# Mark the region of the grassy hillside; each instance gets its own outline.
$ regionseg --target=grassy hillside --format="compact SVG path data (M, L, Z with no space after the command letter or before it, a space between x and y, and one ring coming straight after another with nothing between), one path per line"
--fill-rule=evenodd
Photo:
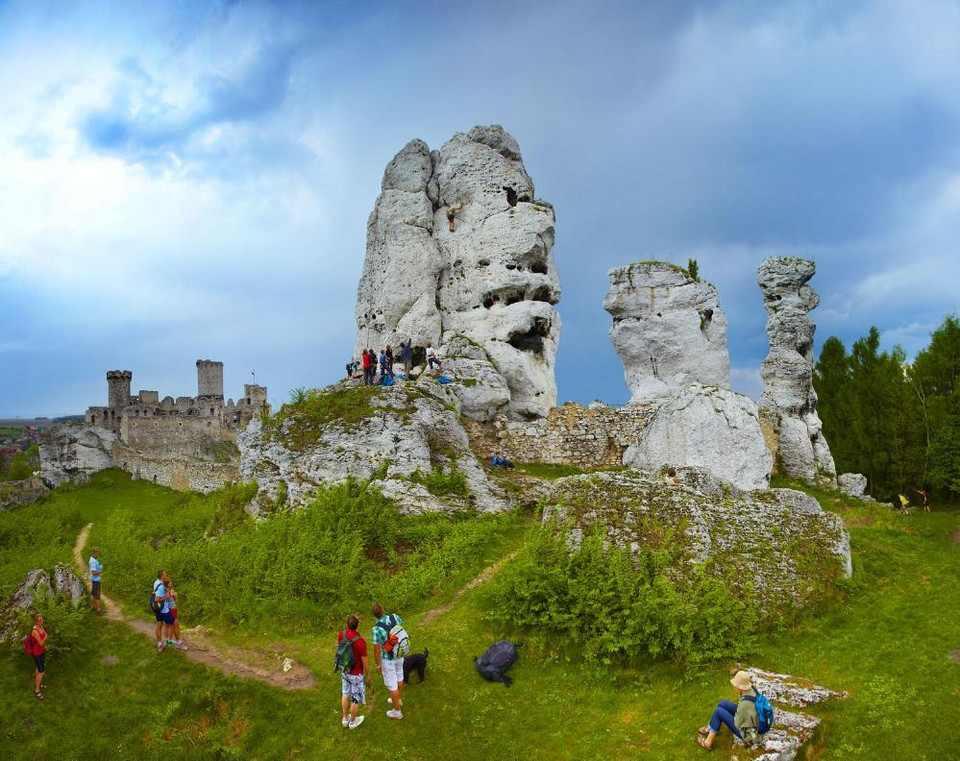
M155 653L150 642L122 624L85 614L75 647L49 656L47 700L37 703L31 694L32 663L19 651L0 657L0 757L20 759L296 759L371 758L389 748L396 759L676 759L701 757L693 736L720 697L731 697L727 681L732 660L700 666L640 661L606 667L586 665L571 643L497 625L485 616L494 590L487 584L453 601L454 593L486 567L534 540L531 516L401 518L356 484L330 493L328 502L297 516L281 515L258 527L236 511L241 495L186 496L107 471L85 487L58 491L45 504L0 514L0 594L5 599L29 569L67 561L81 526L94 522L90 542L103 550L104 591L147 620L146 600L155 568L165 567L179 583L184 628L203 624L225 645L273 650L279 643L316 672L318 687L293 693L194 664L175 652ZM763 639L749 664L804 676L852 694L849 700L810 709L825 719L808 759L960 759L953 729L960 719L960 667L948 655L960 646L957 516L953 511L905 516L817 493L825 507L842 514L851 530L856 575L816 611L788 630ZM427 681L407 690L404 721L388 721L385 689L375 680L368 695L367 722L353 732L339 726L339 679L331 670L334 636L342 616L357 611L368 631L373 598L404 615L417 648L430 647ZM471 658L504 634L525 642L512 689L480 680ZM425 612L452 601L451 610L422 625Z

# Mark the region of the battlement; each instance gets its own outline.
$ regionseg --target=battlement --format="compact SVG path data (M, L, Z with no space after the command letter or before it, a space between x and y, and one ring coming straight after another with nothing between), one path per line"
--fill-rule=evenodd
M233 440L237 430L245 427L261 410L266 403L267 387L246 383L243 397L236 402L223 399L223 362L204 359L196 361L198 377L198 396L166 396L161 400L157 390L140 390L136 397L130 394L133 373L128 370L112 370L107 372L108 392L108 406L90 406L85 414L86 423L109 429L118 434L121 442L142 452L148 452L155 456L197 456L198 452L217 451L220 442Z

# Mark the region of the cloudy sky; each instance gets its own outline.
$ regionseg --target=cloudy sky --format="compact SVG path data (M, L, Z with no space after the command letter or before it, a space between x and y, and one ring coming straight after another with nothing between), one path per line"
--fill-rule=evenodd
M363 263L366 219L377 197L384 165L415 136L435 147L476 124L500 123L517 138L539 196L555 204L563 324L557 365L559 400L626 402L628 395L602 306L608 268L640 260L699 261L701 276L717 285L728 318L734 389L759 395L758 368L768 349L755 267L767 256L785 254L816 260L818 342L836 334L849 344L876 324L888 349L899 342L912 356L960 298L960 2L843 0L639 1L329 2L88 2L0 0L0 417L81 413L89 404L106 404L106 370L132 369L134 386L176 396L196 394L196 358L225 362L225 394L236 398L254 371L277 404L293 389L336 381L353 346L355 288Z

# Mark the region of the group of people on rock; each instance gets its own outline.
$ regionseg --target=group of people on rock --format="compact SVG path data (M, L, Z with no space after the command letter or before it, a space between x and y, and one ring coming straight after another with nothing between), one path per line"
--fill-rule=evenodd
M360 359L351 359L346 366L347 377L352 378L362 375L364 385L392 385L395 379L394 365L395 355L392 345L387 344L378 356L372 348L362 349ZM397 358L403 366L403 379L409 382L413 379L413 352L412 337L400 343ZM427 370L442 372L442 363L431 342L427 342L425 349Z

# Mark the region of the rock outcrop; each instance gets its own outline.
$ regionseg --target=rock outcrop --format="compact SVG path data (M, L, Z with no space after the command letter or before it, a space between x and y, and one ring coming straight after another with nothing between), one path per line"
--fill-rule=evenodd
M113 453L118 437L116 433L96 425L59 425L50 427L43 432L39 448L42 478L46 485L53 488L69 481L80 484L87 482L91 474L116 466Z
M701 468L743 490L762 489L768 487L772 466L772 457L765 443L756 406L751 399L728 390L692 384L683 388L656 410L638 441L627 449L623 457L623 465L651 470L664 466L689 466Z
M38 599L56 599L77 606L85 599L86 593L83 583L77 575L63 564L57 564L54 570L52 585L46 569L36 569L29 572L24 581L20 583L0 610L0 642L25 636L25 632L20 631L20 620L23 614L34 610Z
M765 695L775 706L775 719L772 729L761 738L760 744L748 749L737 740L734 745L733 761L794 761L801 745L810 739L821 722L819 717L805 713L788 711L782 708L782 704L802 708L831 699L845 699L848 693L834 691L802 678L749 668L754 687Z
M612 316L611 339L624 367L625 380L634 402L646 402L669 398L690 383L698 383L730 389L730 373L726 321L715 287L707 282L696 280L680 267L663 262L633 264L609 270L611 286L604 300L604 307Z
M50 490L37 473L29 478L15 481L0 481L0 510L6 510L32 503L47 495Z
M803 605L815 601L827 583L841 575L849 577L852 573L849 536L841 518L823 511L815 499L791 489L742 492L701 470L691 468L665 469L649 476L633 472L604 472L558 479L548 497L542 520L547 524L556 519L560 525L570 526L569 541L574 549L586 532L598 527L612 543L633 549L656 546L673 529L686 552L673 570L683 575L692 562L711 560L710 573L755 579L758 593L767 604Z
M261 489L256 500L261 507L269 506L283 493L287 504L296 508L309 502L319 485L341 483L350 478L369 480L405 512L475 510L492 511L508 510L511 505L499 487L490 482L469 446L468 437L457 416L458 397L451 389L424 379L415 385L376 389L363 401L357 389L344 384L316 392L345 400L353 407L350 420L337 416L319 423L307 420L294 413L286 417L281 409L276 429L264 429L257 420L238 436L243 479L255 480Z
M867 486L867 479L865 475L857 473L845 473L837 476L837 482L839 490L846 495L861 499L864 497Z
M535 199L533 182L525 170L517 143L502 127L492 125L457 134L437 152L418 139L408 143L387 166L378 200L368 222L366 257L356 303L357 334L354 351L398 344L409 336L420 346L430 342L446 356L468 361L477 385L497 375L501 378L490 385L495 393L463 395L463 414L485 420L500 411L516 417L542 417L556 402L554 367L560 324L555 308L561 290L552 254L555 220L552 205ZM448 353L444 350L460 336L473 344L477 351Z
M763 293L767 319L766 331L771 351L761 366L764 389L759 405L770 426L771 446L774 451L777 468L786 475L801 478L809 482L836 487L836 468L822 430L822 424L816 411L817 397L812 384L814 323L807 315L819 304L819 297L807 283L816 271L812 261L789 257L771 257L762 262L758 270L758 283Z

